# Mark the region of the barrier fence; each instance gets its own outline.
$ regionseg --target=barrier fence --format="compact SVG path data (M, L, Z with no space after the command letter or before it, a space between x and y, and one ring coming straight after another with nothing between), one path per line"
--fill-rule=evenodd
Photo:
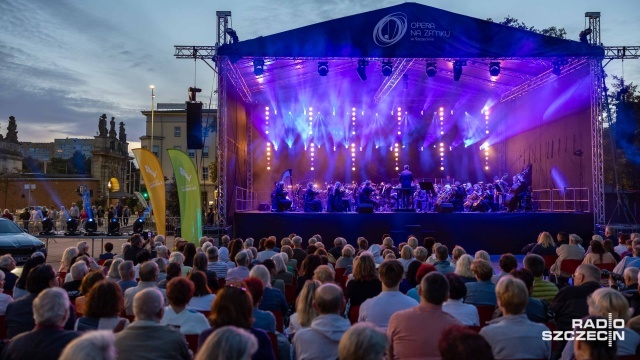
M561 189L545 189L533 190L532 195L532 201L534 206L539 211L564 212L591 212L590 188L563 188Z

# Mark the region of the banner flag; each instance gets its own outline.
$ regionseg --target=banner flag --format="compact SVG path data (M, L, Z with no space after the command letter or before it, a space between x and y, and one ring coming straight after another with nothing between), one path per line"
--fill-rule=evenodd
M172 149L167 149L174 173L177 188L180 207L181 237L190 242L198 244L200 237L202 237L202 209L200 187L198 174L195 166L193 162L186 153L180 150Z
M166 199L164 175L158 158L151 152L145 149L140 148L132 150L139 166L141 174L147 189L153 213L153 219L155 220L157 233L161 235L165 235L166 229Z

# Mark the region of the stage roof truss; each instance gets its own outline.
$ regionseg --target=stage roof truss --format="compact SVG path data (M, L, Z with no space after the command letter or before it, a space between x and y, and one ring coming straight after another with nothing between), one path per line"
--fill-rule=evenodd
M375 94L373 99L375 103L378 103L388 95L402 78L410 67L414 60L412 59L397 59L393 66L393 73L385 79Z
M235 64L234 64L227 60L226 68L229 70L228 74L230 80L237 90L244 101L248 103L252 103L252 97L251 92L248 87L244 79L238 70Z

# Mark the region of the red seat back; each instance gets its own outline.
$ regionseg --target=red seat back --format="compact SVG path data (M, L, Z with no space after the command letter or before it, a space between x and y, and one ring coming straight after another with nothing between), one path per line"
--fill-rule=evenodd
M493 305L473 305L477 308L479 316L480 325L481 327L485 326L487 322L493 319L493 317L495 310L495 306Z
M350 321L352 325L358 322L359 312L360 305L356 306L352 306L350 307L348 316Z
M604 263L602 264L595 264L595 266L599 268L601 271L604 270L608 270L609 272L613 272L613 268L614 270L616 264L612 263ZM608 279L609 277L610 276L602 275L601 278L604 279Z
M267 333L270 339L276 359L278 359L279 358L278 343L277 335L275 333L269 332Z
M193 353L195 355L198 349L199 334L185 334L185 339L188 345L188 347Z
M226 284L226 280L223 278L218 278L218 283L220 288L224 287Z
M574 274L577 267L581 265L583 260L565 259L561 261L560 268L561 273L565 273Z
M296 289L294 285L289 284L285 284L285 296L287 303L287 304L291 305L295 304L296 298Z
M556 261L558 257L557 255L552 254L550 255L546 255L542 256L544 260L545 264L545 269L550 269L551 267Z
M0 315L0 340L3 340L7 338L7 331L5 321L5 315Z
M337 268L339 269L335 269L335 282L345 290L346 278L344 274L345 274L346 268Z
M269 311L274 315L276 322L276 330L279 332L283 333L284 331L284 317L281 311L273 310Z

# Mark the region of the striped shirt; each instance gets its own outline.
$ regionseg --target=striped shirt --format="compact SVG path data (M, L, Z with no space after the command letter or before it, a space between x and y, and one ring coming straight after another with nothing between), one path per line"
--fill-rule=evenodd
M219 279L223 279L226 278L227 272L229 268L228 267L226 263L221 261L216 261L218 262L208 262L208 264L207 269L211 271L215 271L216 275Z

